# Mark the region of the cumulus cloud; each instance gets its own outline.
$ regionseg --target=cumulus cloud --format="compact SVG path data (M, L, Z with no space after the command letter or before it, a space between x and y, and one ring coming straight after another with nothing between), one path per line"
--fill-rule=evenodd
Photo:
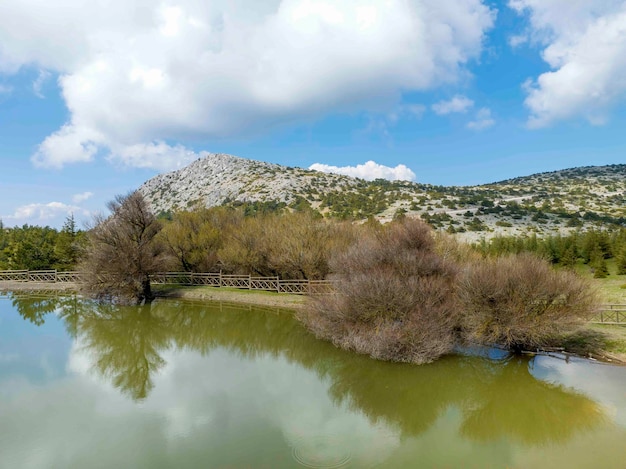
M22 0L18 2L0 2L0 71L11 74L23 66L33 66L59 74L59 85L70 114L68 123L41 143L34 160L37 165L57 167L67 163L90 161L100 151L116 153L113 159L146 165L146 158L164 161L159 142L198 137L237 136L287 122L319 117L329 112L379 111L394 108L403 92L418 91L457 81L466 74L466 64L480 55L485 34L493 25L495 13L481 0L449 0L441 3L428 0L347 0L339 2L328 0L215 1L183 0L168 2L111 0L86 4L80 0L63 0L61 5L45 0ZM152 150L143 158L136 156L137 144Z
M531 80L524 85L527 95L525 103L530 111L528 125L532 128L545 127L559 121L583 117L593 124L602 124L607 120L611 109L626 97L626 18L626 2L622 0L587 1L549 0L513 0L508 4L521 14L527 14L529 18L529 33L534 41L543 45L542 57L552 69Z
M310 169L327 173L332 173L350 176L368 180L381 179L414 181L416 177L415 173L405 165L400 164L395 167L390 167L382 165L370 160L365 163L354 166L348 166L340 167L317 163L312 164L309 168Z
M87 191L87 192L76 194L72 197L72 201L73 203L78 204L83 202L91 198L94 194L91 192Z
M474 101L464 96L460 95L457 95L449 100L445 101L441 101L432 105L432 110L438 115L445 115L453 113L465 113L474 106Z
M45 138L38 148L32 159L35 166L50 168L60 168L68 163L86 162L91 161L98 152L99 144L103 142L103 137L90 129L70 124L66 124L57 131Z
M495 121L492 116L490 109L486 108L482 108L477 111L474 119L467 124L467 127L472 130L478 130L476 131L484 130L491 127L495 125Z
M181 145L171 146L158 140L157 142L145 143L123 146L114 146L111 153L108 158L111 161L117 162L123 165L144 168L150 168L163 171L177 169L185 166L196 159L206 156L209 153L205 152L197 153Z
M3 219L18 223L46 223L60 216L64 216L78 213L88 216L90 212L76 205L70 205L59 202L50 202L48 203L34 203L21 206L15 209L13 214L3 217Z

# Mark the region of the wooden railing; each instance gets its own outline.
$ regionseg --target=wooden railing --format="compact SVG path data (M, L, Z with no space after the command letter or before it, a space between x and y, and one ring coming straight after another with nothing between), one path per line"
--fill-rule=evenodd
M621 324L626 325L626 304L606 304L608 305L603 305L598 309L598 313L596 315L592 320L592 322L602 324Z
M282 280L278 277L270 277L246 276L215 273L163 272L155 274L151 276L152 284L171 285L204 285L216 287L227 287L252 290L271 291L282 293L305 294L318 294L332 292L332 286L331 282L322 280Z
M252 290L271 291L282 293L305 294L317 294L328 293L332 291L332 285L330 281L316 280L282 280L278 277L264 277L233 275L218 273L165 272L164 272L151 275L151 282L156 285L181 285L198 286L227 287ZM79 283L81 273L76 271L60 272L53 270L38 271L16 270L0 271L0 281L50 283Z
M218 273L166 272L151 275L152 283L158 285L179 285L223 287L297 294L320 294L331 293L333 289L332 282L324 280L283 280L278 277L263 277L234 275ZM31 271L25 270L6 270L0 272L0 281L51 283L79 283L81 273L76 271L58 272L54 270ZM608 304L599 306L597 314L593 317L591 322L606 324L626 324L626 304Z

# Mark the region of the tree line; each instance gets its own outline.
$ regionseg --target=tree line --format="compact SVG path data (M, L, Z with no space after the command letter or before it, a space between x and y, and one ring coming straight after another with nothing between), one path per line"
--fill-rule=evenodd
M588 265L594 272L595 278L603 278L609 274L606 261L614 258L618 275L626 275L626 228L610 228L606 230L577 231L567 235L559 235L543 237L531 236L501 236L479 242L473 246L485 256L500 256L505 254L534 253L554 264L570 268L580 263Z
M66 270L71 270L75 268L81 251L81 246L85 240L85 232L77 228L73 215L69 215L60 231L47 226L43 227L28 225L6 229L0 221L0 270L45 270L49 269Z

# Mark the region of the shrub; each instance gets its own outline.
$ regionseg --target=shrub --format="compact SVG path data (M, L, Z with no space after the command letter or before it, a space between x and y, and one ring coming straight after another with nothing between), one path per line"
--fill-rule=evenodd
M365 229L361 238L342 254L334 257L330 263L336 287L336 294L314 298L299 317L318 337L332 341L335 345L369 355L378 359L417 363L427 363L452 350L455 341L454 332L458 310L453 293L456 270L454 264L443 259L436 251L430 228L419 220L404 218L379 229Z
M546 262L529 254L521 254L480 261L470 265L461 277L459 295L464 310L461 321L462 329L466 340L485 344L498 344L517 351L546 346L555 335L571 331L592 313L595 298L586 281L569 271L556 271Z

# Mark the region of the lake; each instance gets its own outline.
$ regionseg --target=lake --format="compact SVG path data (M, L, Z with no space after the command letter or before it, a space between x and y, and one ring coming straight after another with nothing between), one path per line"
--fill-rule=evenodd
M30 295L6 293L0 297L0 469L60 468L351 468L626 468L626 368L581 360L547 356L517 357L492 350L445 357L433 364L420 366L380 362L341 350L314 338L287 311L225 304L165 300L138 307L98 305L73 296Z

